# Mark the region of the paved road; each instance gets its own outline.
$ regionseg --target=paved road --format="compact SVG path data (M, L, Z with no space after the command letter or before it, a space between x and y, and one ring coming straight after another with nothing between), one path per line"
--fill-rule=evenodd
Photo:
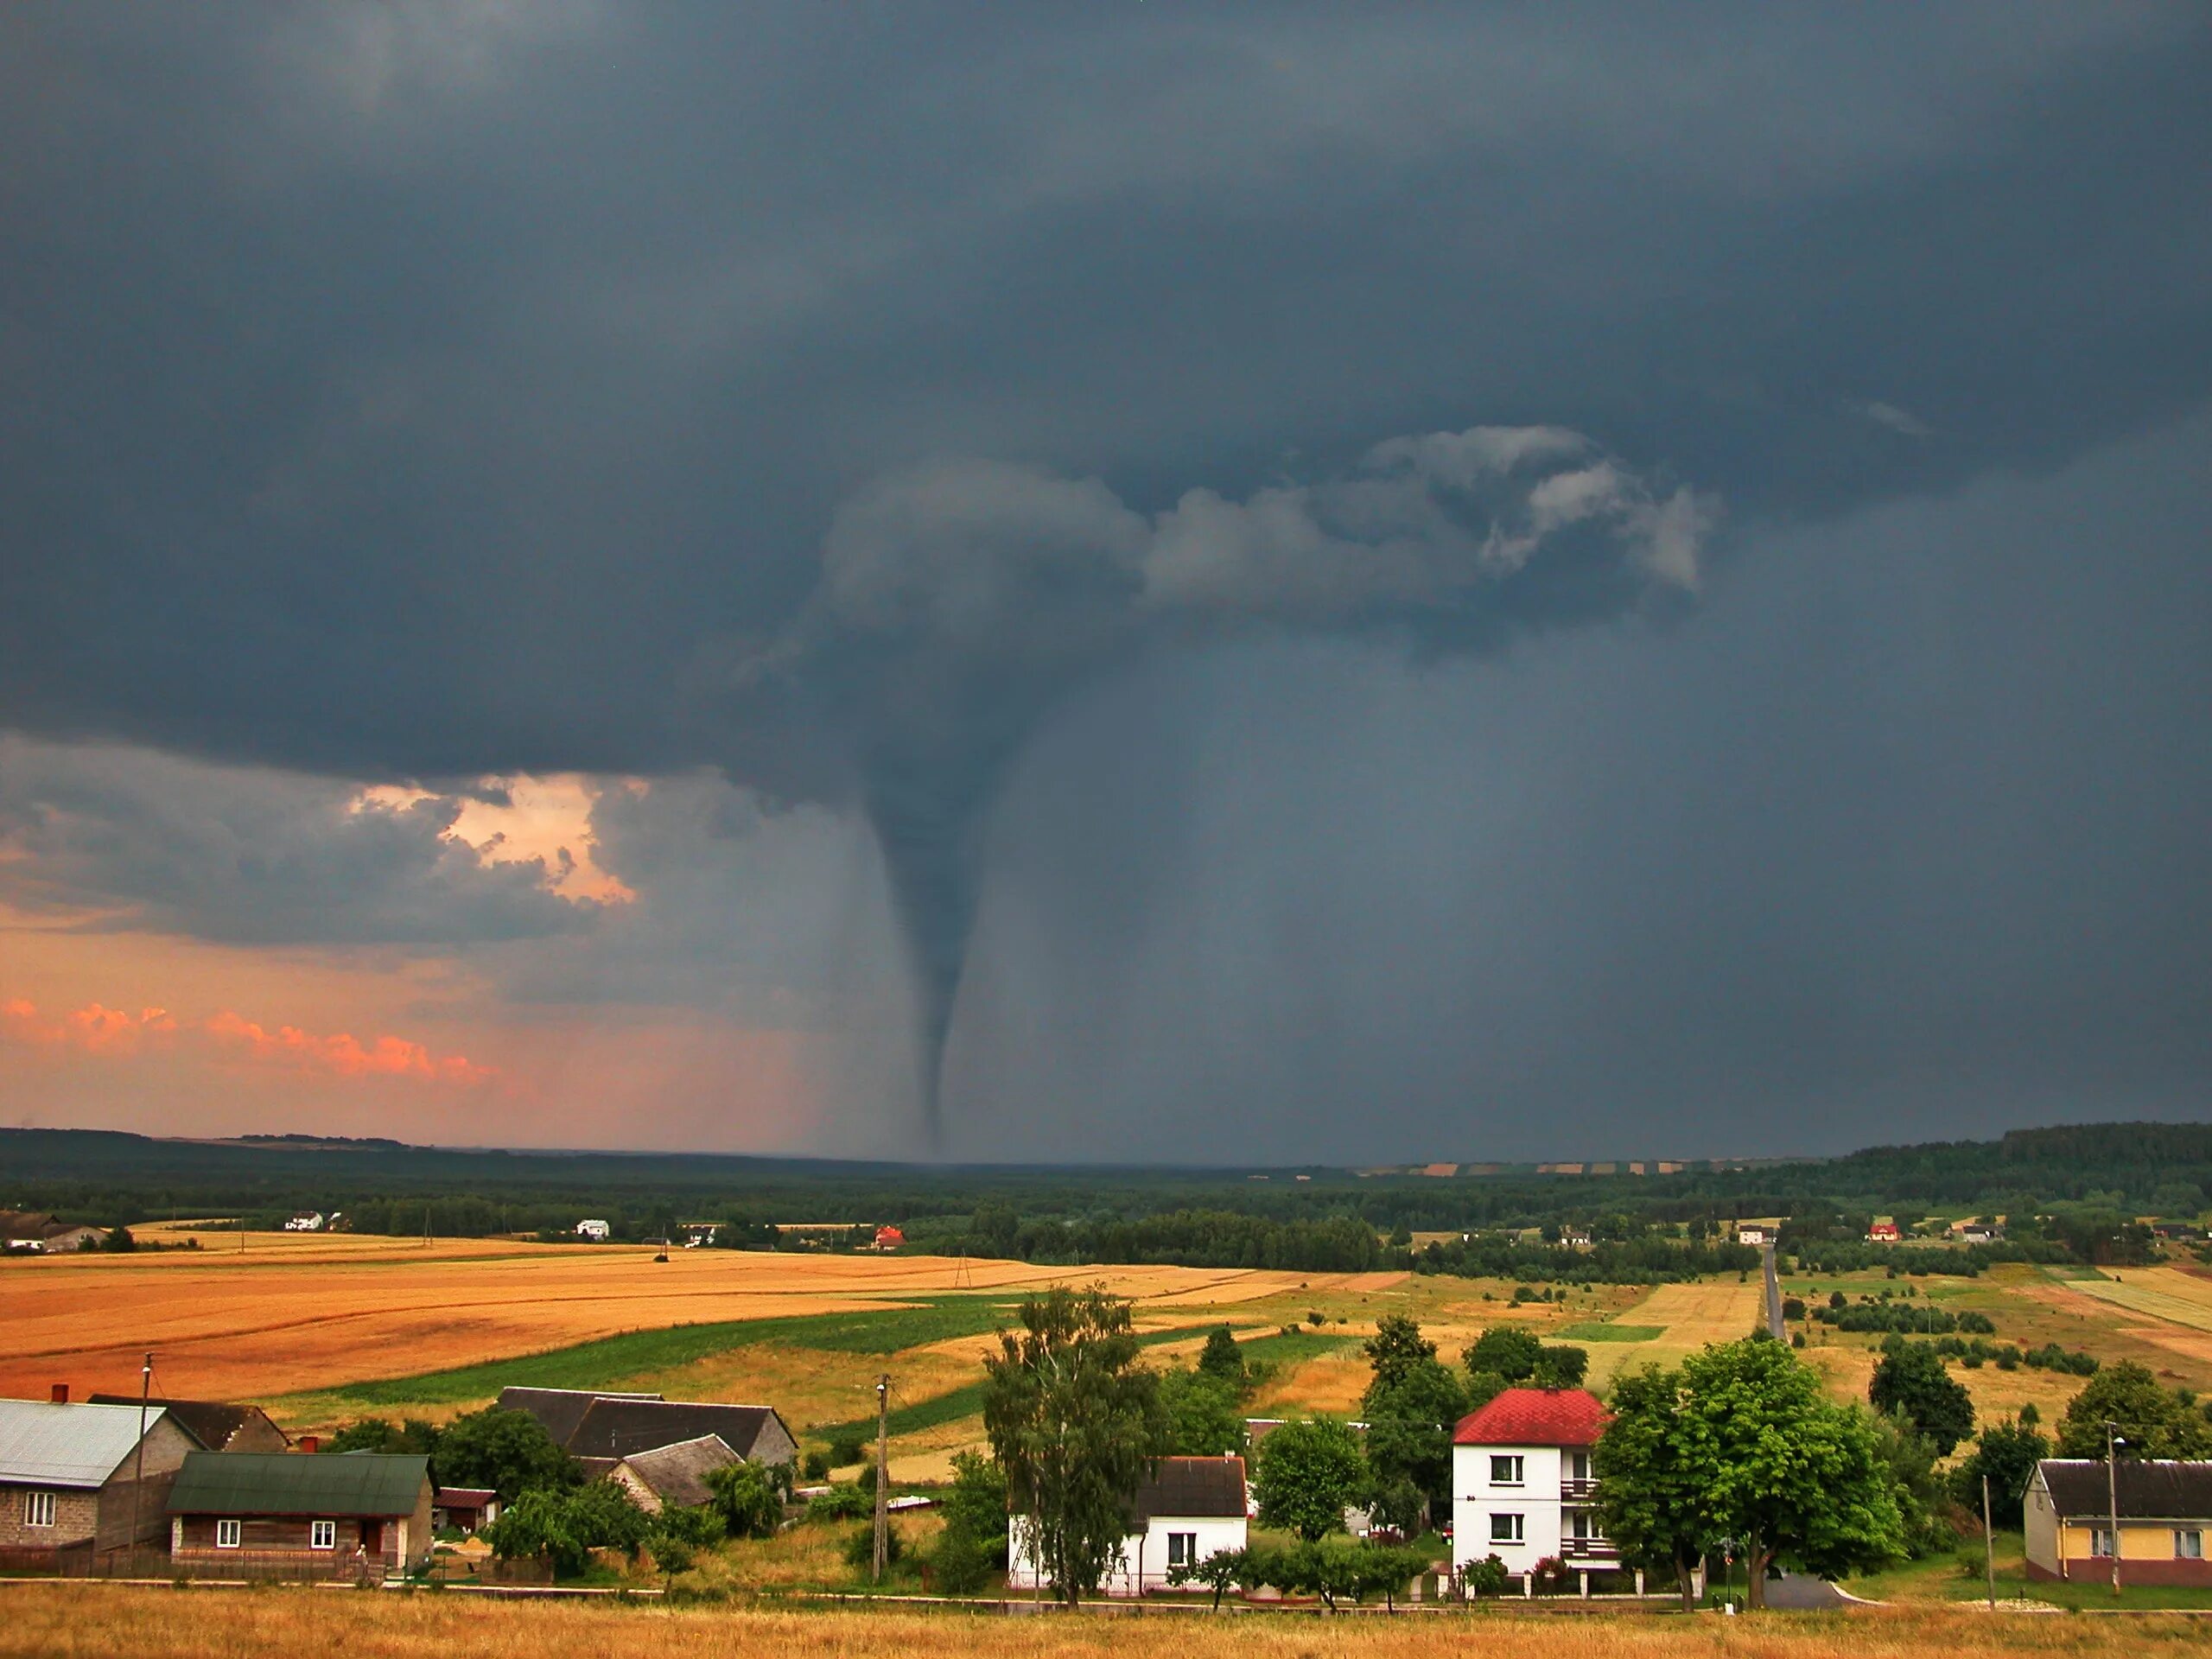
M1777 1340L1787 1340L1787 1334L1783 1311L1783 1301L1778 1280L1776 1244L1770 1241L1761 1246L1765 1291L1767 1319L1770 1333Z
M1848 1602L1833 1584L1815 1577L1794 1574L1769 1580L1765 1587L1767 1605L1771 1608L1791 1610L1814 1610L1845 1606Z

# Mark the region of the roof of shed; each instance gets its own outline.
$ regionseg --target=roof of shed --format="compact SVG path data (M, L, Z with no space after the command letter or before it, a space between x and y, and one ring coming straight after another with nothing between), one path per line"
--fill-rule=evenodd
M496 1403L499 1409L520 1409L536 1417L556 1442L566 1446L592 1404L604 1398L616 1398L658 1401L665 1397L658 1393L629 1394L608 1394L599 1391L512 1386L502 1389Z
M2109 1478L2102 1459L2046 1459L2038 1465L2038 1472L2060 1514L2093 1520L2111 1512L2115 1489L2119 1515L2123 1518L2212 1519L2212 1460L2119 1460Z
M238 1430L255 1417L265 1414L256 1406L213 1402L152 1398L150 1405L167 1409L171 1418L208 1450L221 1451ZM92 1403L125 1406L135 1411L140 1403L136 1397L96 1392L89 1397Z
M1459 1421L1452 1438L1456 1445L1588 1446L1595 1444L1605 1427L1605 1413L1600 1401L1585 1389L1506 1389L1484 1406Z
M577 1457L624 1457L715 1434L741 1456L749 1456L766 1424L776 1416L772 1408L766 1406L683 1402L604 1396L593 1401L566 1441L566 1449Z
M629 1455L621 1461L666 1503L691 1507L707 1503L712 1495L704 1478L712 1471L742 1460L717 1434L710 1434Z
M1241 1456L1220 1457L1170 1457L1159 1460L1152 1478L1138 1488L1132 1504L1135 1518L1141 1522L1157 1517L1243 1517L1247 1514L1245 1466Z
M137 1446L140 1410L135 1403L130 1407L0 1399L0 1480L58 1487L99 1488ZM158 1408L149 1411L146 1423L149 1432L164 1414Z
M343 1453L340 1454L194 1452L188 1454L167 1504L168 1514L359 1516L381 1516L408 1515L415 1510L429 1479L427 1458L418 1454Z

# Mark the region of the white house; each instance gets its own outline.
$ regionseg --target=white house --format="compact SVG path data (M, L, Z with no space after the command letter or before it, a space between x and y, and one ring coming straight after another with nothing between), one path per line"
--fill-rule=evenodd
M283 1230L298 1232L323 1231L327 1220L322 1213L304 1211L294 1214L283 1224Z
M1592 1506L1597 1487L1590 1456L1606 1421L1602 1403L1586 1390L1519 1388L1507 1389L1458 1423L1453 1438L1452 1557L1455 1572L1494 1553L1527 1592L1538 1564L1556 1558L1571 1572L1582 1595L1604 1587L1622 1571L1618 1551L1601 1535Z
M1159 1461L1152 1478L1139 1489L1132 1503L1133 1528L1100 1586L1103 1594L1128 1597L1170 1588L1171 1569L1186 1563L1196 1564L1217 1551L1243 1549L1247 1546L1249 1503L1244 1461L1239 1455L1218 1457L1169 1457ZM1010 1529L1007 1588L1024 1591L1038 1587L1039 1573L1031 1554L1028 1517L1014 1516Z
M578 1237L593 1242L607 1242L611 1235L611 1227L605 1219L582 1219L576 1225L575 1230Z

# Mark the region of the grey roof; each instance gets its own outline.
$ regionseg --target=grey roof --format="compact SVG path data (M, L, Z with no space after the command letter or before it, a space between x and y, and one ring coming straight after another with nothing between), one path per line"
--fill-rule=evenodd
M103 1484L138 1444L139 1407L0 1399L0 1481L61 1487L97 1488ZM148 1430L166 1414L156 1407L147 1414Z
M202 1446L212 1451L222 1451L239 1430L255 1417L265 1415L258 1406L161 1398L153 1400L150 1404L167 1409L171 1418ZM89 1397L92 1403L128 1406L135 1411L139 1402L136 1397L96 1392Z
M777 1417L772 1407L604 1396L591 1402L565 1446L575 1456L627 1458L635 1453L681 1443L710 1434L716 1435L741 1457L750 1457L764 1427Z
M1245 1465L1241 1456L1220 1457L1171 1457L1160 1459L1152 1478L1139 1488L1132 1504L1134 1517L1140 1524L1156 1517L1243 1517L1246 1514Z
M594 1390L578 1390L514 1386L502 1389L496 1403L499 1408L524 1410L537 1418L556 1443L567 1446L588 1408L601 1398L613 1398L658 1401L665 1397L658 1393L608 1394Z
M392 1516L413 1513L429 1482L427 1457L416 1454L373 1454L232 1453L194 1452L188 1453L170 1493L168 1514L232 1516L279 1515Z
M2114 1486L2121 1518L2212 1520L2212 1460L2122 1460L2115 1465L2109 1484L2106 1464L2101 1459L2047 1459L2038 1465L2038 1474L2060 1514L2090 1520L2110 1512Z
M621 1461L666 1503L693 1507L706 1503L712 1495L704 1480L709 1471L742 1460L718 1435L708 1434L689 1440L630 1455Z

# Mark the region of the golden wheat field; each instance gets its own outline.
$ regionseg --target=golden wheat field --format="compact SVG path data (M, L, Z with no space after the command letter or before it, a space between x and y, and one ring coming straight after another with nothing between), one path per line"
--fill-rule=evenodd
M349 1659L538 1659L543 1655L653 1656L653 1659L813 1659L957 1654L994 1659L1180 1659L1193 1653L1233 1659L1422 1659L1454 1649L1541 1659L1982 1659L1982 1656L2047 1653L2082 1659L2176 1659L2202 1651L2204 1624L2179 1617L2094 1618L1915 1611L1744 1618L1527 1612L1496 1608L1469 1613L1213 1615L1192 1610L1027 1616L942 1611L666 1607L275 1588L187 1590L46 1582L0 1585L0 1657L17 1659L294 1659L301 1654L344 1654Z

